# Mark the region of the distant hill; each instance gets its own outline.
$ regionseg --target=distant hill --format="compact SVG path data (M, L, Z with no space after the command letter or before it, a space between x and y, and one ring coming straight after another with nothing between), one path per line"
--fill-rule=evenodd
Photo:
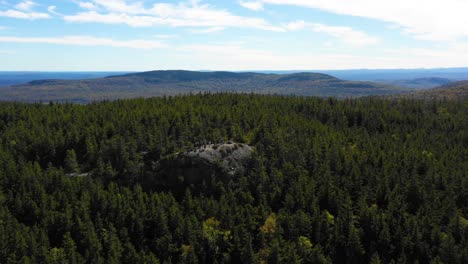
M429 77L425 78L408 79L402 80L396 80L380 81L387 84L392 85L403 87L413 88L418 89L426 89L433 88L451 83L452 82L451 80L446 78L432 77Z
M0 89L0 100L7 101L22 101L26 102L49 101L66 101L84 103L99 100L172 95L203 92L233 92L293 95L330 97L340 98L402 93L410 91L407 89L380 83L342 80L326 74L312 73L277 74L218 72L200 72L192 71L173 70L169 71L155 71L136 73L92 79L72 80L39 80L20 85L5 87Z
M304 70L272 71L264 70L254 72L270 74L287 74L308 72L309 73L320 73L330 75L345 80L381 82L394 85L393 81L401 82L401 84L395 84L403 87L420 88L432 88L445 83L433 83L429 80L421 85L417 84L413 84L413 80L421 79L418 82L424 79L439 78L454 81L468 80L468 68L436 68L434 69L363 69L341 70ZM51 79L74 79L72 80L95 78L100 78L112 75L122 75L131 72L48 72L20 71L0 71L0 89L5 86L19 84L23 84L34 80Z
M300 72L314 72L332 75L338 78L349 80L370 81L374 81L383 82L387 81L408 80L427 78L442 78L454 81L468 80L468 68L432 68L427 69L363 69L341 70L317 70L309 71L311 70L291 71L260 71L266 73L288 74Z
M99 78L111 75L124 74L124 72L22 72L16 71L10 72L0 71L0 88L6 86L26 83L34 80L49 79L66 79L71 80L82 79Z
M401 95L394 95L390 97L397 98L408 98L412 99L433 100L443 100L441 99L450 100L468 100L468 81L458 81L460 82L455 82L435 88L426 90L422 90L414 92Z

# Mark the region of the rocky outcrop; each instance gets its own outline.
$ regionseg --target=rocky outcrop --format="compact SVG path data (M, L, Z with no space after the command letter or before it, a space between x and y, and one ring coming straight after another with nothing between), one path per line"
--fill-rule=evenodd
M245 173L251 159L253 148L247 144L235 143L230 143L223 144L211 144L205 145L163 158L154 165L152 176L154 184L161 185L170 186L183 184L184 185L200 184L215 179L223 181L227 181L239 175Z

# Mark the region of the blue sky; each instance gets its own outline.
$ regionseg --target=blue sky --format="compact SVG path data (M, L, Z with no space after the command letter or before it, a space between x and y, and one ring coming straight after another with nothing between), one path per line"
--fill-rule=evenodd
M0 70L79 71L138 71L164 69L214 70L296 70L414 68L468 67L468 15L468 1L454 0L435 1L429 0L230 0L223 1L199 0L176 1L140 0L0 0Z

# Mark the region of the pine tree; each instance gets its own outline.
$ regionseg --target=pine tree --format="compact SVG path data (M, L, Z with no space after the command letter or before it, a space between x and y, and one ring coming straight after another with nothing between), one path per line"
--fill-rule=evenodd
M76 154L74 149L69 149L71 150L67 150L66 155L65 162L64 160L65 167L65 171L68 173L79 173L79 166L77 160Z

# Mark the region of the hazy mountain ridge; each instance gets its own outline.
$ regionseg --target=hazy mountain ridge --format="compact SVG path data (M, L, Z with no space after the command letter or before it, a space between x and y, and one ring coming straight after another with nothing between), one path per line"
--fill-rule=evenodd
M451 83L453 81L447 78L431 77L428 77L424 78L407 79L401 80L393 80L379 81L390 85L396 85L396 86L412 88L419 89L428 89L433 88Z
M312 71L308 70L272 71L258 71L265 73L288 74L302 72L314 72L332 75L340 79L364 81L375 81L380 82L404 80L410 80L426 78L444 78L453 81L468 80L468 68L464 68L439 68L417 69L361 69L339 70L314 70Z
M127 72L28 72L14 71L10 72L0 71L0 89L6 86L21 84L36 80L42 80L46 79L48 80L52 79L63 80L77 80L82 79L101 78L106 76L119 74L120 75Z
M200 72L176 70L174 71L155 71L136 73L92 79L74 80L39 80L20 85L11 86L0 89L0 98L4 101L22 101L26 102L51 101L91 102L92 101L142 97L173 95L203 92L231 92L296 95L307 96L336 97L340 98L403 93L411 90L379 83L342 80L329 75L317 73L276 74L219 72Z
M458 82L454 82L438 87L431 89L426 90L422 90L410 93L399 95L394 95L390 97L397 98L405 98L425 100L460 100L460 101L468 99L468 81L460 81Z

